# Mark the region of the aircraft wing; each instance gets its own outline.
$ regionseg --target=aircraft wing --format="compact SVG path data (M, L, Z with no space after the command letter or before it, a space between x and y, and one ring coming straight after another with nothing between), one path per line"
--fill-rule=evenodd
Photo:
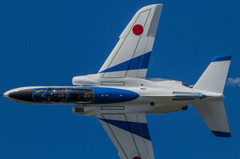
M154 154L151 140L145 115L146 114L101 114L97 117L110 138L117 149L119 153L120 158L123 159L154 159Z
M128 77L141 78L145 78L148 68L148 66L153 46L160 16L162 9L162 4L154 4L156 5L151 5L140 9L135 15L124 30L120 36L117 44L101 68L98 73L102 78L124 78Z

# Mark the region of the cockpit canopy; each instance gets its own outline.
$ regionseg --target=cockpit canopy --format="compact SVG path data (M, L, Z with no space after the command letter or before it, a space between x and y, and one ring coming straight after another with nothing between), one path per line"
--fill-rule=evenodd
M92 89L84 88L85 89L81 88L41 88L33 91L33 96L32 94L33 99L35 102L44 103L90 103L94 101L94 93Z

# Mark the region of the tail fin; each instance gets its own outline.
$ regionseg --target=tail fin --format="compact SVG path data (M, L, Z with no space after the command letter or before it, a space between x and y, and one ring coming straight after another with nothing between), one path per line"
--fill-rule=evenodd
M212 131L214 135L221 137L231 137L230 129L229 128L226 114L223 101L222 100L218 100L218 101L209 102L199 103L195 103L194 106L207 125L210 130Z
M208 67L194 86L193 89L204 90L212 92L220 93L222 94L223 92L227 76L231 58L231 56L218 56L213 59L213 60ZM222 99L217 99L219 100L198 103L194 103L194 106L207 125L209 129L213 132L214 135L221 137L231 137L230 131L224 106Z
M114 77L121 78L128 77L132 77L145 78L150 57L153 46L158 25L159 19L162 9L162 4L156 4L154 5L150 5L140 9L135 15L124 30L120 36L120 39L115 47L99 71L98 74L104 78Z
M194 86L193 88L196 89L209 91L219 93L223 93L224 88L229 67L231 59L231 56L216 56L205 71L197 82Z

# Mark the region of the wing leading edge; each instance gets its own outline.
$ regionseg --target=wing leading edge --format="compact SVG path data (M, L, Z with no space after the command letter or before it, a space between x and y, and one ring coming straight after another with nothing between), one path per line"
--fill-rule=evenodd
M119 153L120 158L123 159L154 159L154 154L151 140L148 128L146 119L145 114L101 114L97 117L110 138L117 149Z

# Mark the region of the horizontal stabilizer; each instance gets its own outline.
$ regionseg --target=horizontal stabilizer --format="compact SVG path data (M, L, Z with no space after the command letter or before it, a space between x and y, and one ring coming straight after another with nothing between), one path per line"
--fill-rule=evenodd
M221 100L217 100L219 101L207 102L199 103L195 103L194 106L207 125L209 129L213 132L214 135L221 137L231 137L230 129L229 128L226 114L223 101Z

